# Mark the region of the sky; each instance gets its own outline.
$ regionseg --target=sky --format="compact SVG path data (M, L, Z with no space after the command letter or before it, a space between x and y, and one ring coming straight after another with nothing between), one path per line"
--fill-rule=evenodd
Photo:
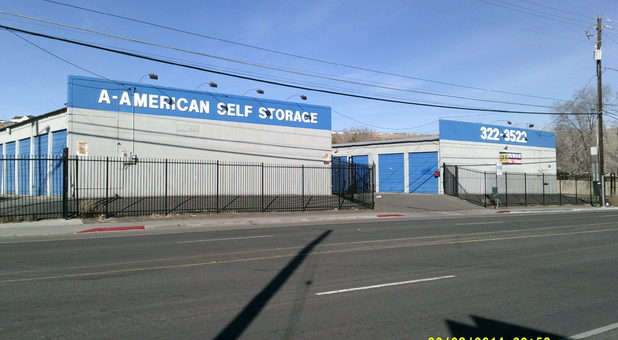
M419 103L503 110L551 112L554 105L573 98L577 90L596 87L596 69L593 52L596 41L594 28L598 16L615 29L605 28L603 34L603 83L618 89L618 23L618 2L607 0L454 0L432 1L415 0L215 1L112 1L56 0L64 3L195 33L187 34L42 0L0 0L0 25L9 26L237 74L347 93ZM0 120L22 115L39 115L64 107L67 95L67 76L72 75L99 76L111 79L190 89L212 81L218 84L217 92L300 102L300 94L307 96L307 103L332 107L332 130L366 128L381 132L438 133L438 119L447 119L503 125L508 121L522 127L532 123L538 128L550 128L554 116L514 114L438 108L382 102L290 88L152 62L0 29ZM146 45L16 16L21 15L196 52L192 53ZM154 81L143 75L155 72L160 78ZM262 96L254 91L258 88L265 92ZM211 90L206 84L199 89Z

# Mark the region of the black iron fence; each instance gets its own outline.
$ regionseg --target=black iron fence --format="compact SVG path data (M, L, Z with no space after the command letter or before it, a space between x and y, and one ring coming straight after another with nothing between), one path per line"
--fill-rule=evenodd
M461 198L485 207L492 206L562 205L574 205L585 204L596 205L600 204L599 184L589 175L561 175L529 173L515 173L503 172L502 176L494 172L480 171L456 165L443 165L443 183L444 193ZM616 194L616 177L612 175L604 178L606 196L612 196Z
M197 213L296 211L363 208L374 208L374 171L372 166L346 163L339 163L331 165L278 165L274 164L162 159L135 159L104 157L84 157L70 156L66 154L49 157L6 157L1 160L0 193L0 218L5 221L31 219L112 216L163 215Z

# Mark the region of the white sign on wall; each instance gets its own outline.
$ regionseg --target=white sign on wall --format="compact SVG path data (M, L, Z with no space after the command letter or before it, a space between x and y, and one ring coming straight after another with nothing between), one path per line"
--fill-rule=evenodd
M88 156L88 142L84 141L77 141L76 144L76 155L79 156Z

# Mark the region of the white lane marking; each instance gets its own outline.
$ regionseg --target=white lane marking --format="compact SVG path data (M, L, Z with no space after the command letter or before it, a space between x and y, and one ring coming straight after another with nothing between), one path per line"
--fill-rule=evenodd
M205 242L221 241L232 240L252 239L259 238L268 238L273 236L271 235L262 235L260 236L253 236L243 237L227 238L211 239L195 240L185 241L181 241L175 242L178 244L190 243Z
M494 221L490 222L478 222L460 223L455 224L457 225L473 225L490 224L498 224L505 223L502 221Z
M316 295L327 295L347 292L354 291L371 289L391 286L402 285L421 282L432 281L450 278L454 278L456 275L449 275L447 276L436 277L421 279L390 283L376 285L361 287L346 289L331 291L316 293Z
M591 336L600 334L614 329L618 329L618 323L614 323L606 326L595 329L582 333L568 337L567 339L571 339L574 340L587 338Z

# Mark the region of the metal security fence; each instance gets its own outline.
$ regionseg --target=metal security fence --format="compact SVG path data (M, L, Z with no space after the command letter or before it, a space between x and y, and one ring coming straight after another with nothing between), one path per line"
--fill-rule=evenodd
M65 154L46 158L34 157L6 157L2 159L0 182L0 218L6 221L11 220L108 216L166 215L174 214L239 212L301 211L358 208L374 208L374 196L373 166L343 163L330 165L279 165L275 164L163 159L135 159L104 157L86 157L68 156L65 150Z
M599 186L590 176L584 175L560 175L529 173L517 173L503 172L502 176L494 172L480 171L456 165L443 165L443 183L444 193L461 198L485 207L492 206L562 205L600 204ZM612 175L606 178L604 182L607 195L611 196L616 194L616 177Z

